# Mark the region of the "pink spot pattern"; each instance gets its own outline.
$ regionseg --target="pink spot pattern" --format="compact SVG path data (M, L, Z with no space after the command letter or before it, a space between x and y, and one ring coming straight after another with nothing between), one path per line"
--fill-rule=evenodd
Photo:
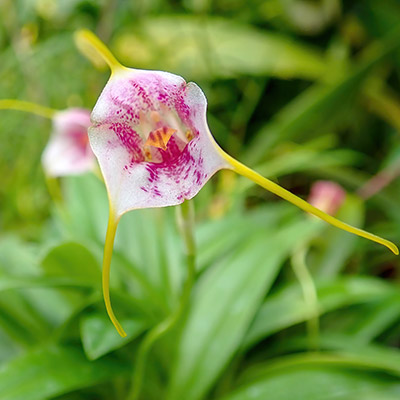
M226 168L226 163L219 154L207 126L205 117L206 109L206 100L202 91L194 84L188 84L179 76L163 72L130 70L109 81L98 101L92 115L93 124L90 133L92 147L98 159L111 195L119 205L117 210L121 213L133 208L157 207L178 204L194 196L217 169ZM161 128L170 128L176 131L166 144L166 149L144 145L150 132Z

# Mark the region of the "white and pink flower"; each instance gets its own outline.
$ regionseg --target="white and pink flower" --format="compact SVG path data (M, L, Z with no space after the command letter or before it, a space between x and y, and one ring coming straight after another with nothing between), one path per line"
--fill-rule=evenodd
M118 216L131 209L177 205L195 196L210 177L217 171L223 168L229 168L229 164L221 155L209 131L206 120L206 99L200 88L194 83L187 83L180 77L166 72L134 70L125 69L112 77L100 96L92 114L93 125L89 130L90 143L98 159L115 212Z
M90 113L87 109L77 108L71 108L63 111L56 111L52 119L53 129L48 143L46 146L42 155L42 161L43 167L47 175L53 177L58 177L72 175L78 175L93 170L96 162L95 157L90 146L87 131L90 124Z
M339 228L384 245L398 255L398 248L391 242L340 221L252 170L224 152L216 143L208 128L206 117L207 100L201 89L195 83L186 83L182 77L167 72L130 69L121 65L101 41L89 31L79 31L76 36L79 48L97 52L110 67L112 72L111 77L100 96L91 115L92 125L89 129L90 143L99 163L107 187L110 204L110 213L105 245L103 263L103 291L106 308L111 320L121 336L127 336L112 310L109 292L109 274L115 234L120 217L126 212L133 209L176 205L194 197L213 174L221 169L230 169L250 179L259 185L304 210Z
M70 108L60 111L31 102L15 99L0 99L0 110L14 110L27 112L52 120L52 131L48 142L42 155L42 163L46 175L53 178L71 175L79 175L93 170L96 166L96 159L89 144L88 133L88 129L91 124L90 117L90 111L83 108Z

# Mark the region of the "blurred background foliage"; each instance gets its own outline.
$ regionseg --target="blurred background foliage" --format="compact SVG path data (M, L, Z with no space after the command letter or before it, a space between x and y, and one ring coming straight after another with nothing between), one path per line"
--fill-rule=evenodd
M183 0L89 1L73 0L0 0L0 98L18 98L61 109L74 106L92 108L109 75L107 71L96 70L74 47L73 32L83 26L96 32L123 63L132 67L167 70L199 83L209 100L208 120L213 134L224 149L302 197L307 197L312 182L321 179L338 181L348 193L337 217L399 243L400 233L400 24L400 3L396 0ZM389 400L400 398L400 322L399 260L383 248L324 225L243 180L222 171L196 197L197 280L188 310L174 330L154 346L146 371L142 399L193 400L208 399L229 400L300 399ZM128 339L120 339L107 319L100 294L100 269L107 216L107 201L103 184L91 175L60 180L61 195L51 195L39 161L51 129L49 120L13 111L2 111L0 121L0 228L0 398L5 400L78 399L127 399L138 347L145 332L168 316L177 306L185 273L184 247L177 231L173 209L133 211L121 219L113 262L112 293L116 310L128 332ZM308 299L304 269L311 271L316 287L317 302Z

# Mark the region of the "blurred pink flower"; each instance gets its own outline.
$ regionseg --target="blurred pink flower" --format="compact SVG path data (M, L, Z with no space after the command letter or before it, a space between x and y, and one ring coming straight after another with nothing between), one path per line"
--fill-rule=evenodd
M90 147L87 130L90 125L90 111L80 108L72 108L62 111L56 111L52 119L53 127L51 136L42 156L42 161L45 172L48 176L56 177L81 174L92 170L95 165L95 157Z
M338 184L334 182L330 181L317 181L312 185L308 199L308 202L315 207L320 209L330 215L335 215L338 210L345 200L346 194L345 190Z
M56 110L34 103L26 101L14 99L0 99L0 110L15 110L22 111L38 115L51 120L53 125L52 132L48 143L46 146L42 155L42 163L46 174L51 177L58 177L70 175L76 175L84 173L94 169L96 165L96 159L90 146L87 131L91 123L90 118L90 111L82 108L71 108L61 111Z

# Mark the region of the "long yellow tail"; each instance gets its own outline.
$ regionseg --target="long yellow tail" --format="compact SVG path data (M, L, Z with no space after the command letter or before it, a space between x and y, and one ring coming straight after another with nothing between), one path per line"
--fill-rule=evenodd
M47 118L52 119L57 112L57 110L52 109L35 103L14 99L0 99L0 110L15 110L27 112Z
M110 298L110 268L115 237L116 232L118 224L118 220L115 218L114 214L110 208L110 212L107 230L105 242L103 261L102 278L103 295L106 308L108 314L110 319L121 337L126 337L127 335L115 315L112 308Z
M383 245L392 251L395 255L399 255L399 250L395 244L387 240L358 228L354 227L339 220L315 207L268 179L259 174L238 161L221 150L221 154L229 163L232 167L234 171L241 175L246 177L267 190L286 200L307 212L318 217L328 223L338 228Z
M88 30L84 29L76 32L75 35L75 42L79 50L91 61L97 66L100 67L102 66L103 62L107 64L113 73L119 70L126 69L115 57L107 47L95 34Z

